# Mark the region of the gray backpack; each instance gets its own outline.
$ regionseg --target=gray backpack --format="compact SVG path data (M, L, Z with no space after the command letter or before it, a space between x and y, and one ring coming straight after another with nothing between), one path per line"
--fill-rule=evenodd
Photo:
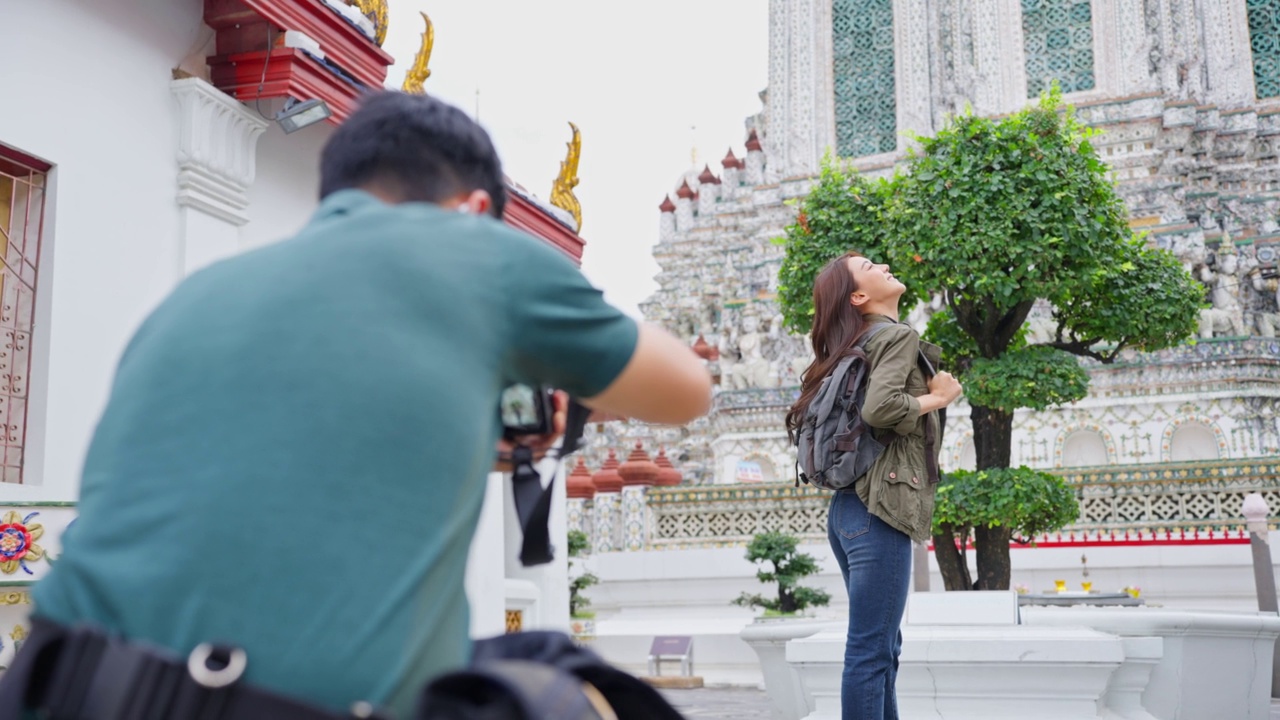
M889 324L873 323L850 352L822 382L817 393L806 410L797 440L799 473L798 479L824 489L839 490L851 486L869 470L885 449L861 418L861 409L865 399L867 380L871 367L862 345Z

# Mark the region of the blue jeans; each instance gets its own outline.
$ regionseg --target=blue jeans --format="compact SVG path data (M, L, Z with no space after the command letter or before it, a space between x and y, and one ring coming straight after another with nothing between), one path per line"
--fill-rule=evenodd
M850 603L841 697L842 720L898 720L895 686L901 642L900 626L909 589L912 555L911 538L871 514L851 487L835 493L830 504L828 523L829 542L841 570Z

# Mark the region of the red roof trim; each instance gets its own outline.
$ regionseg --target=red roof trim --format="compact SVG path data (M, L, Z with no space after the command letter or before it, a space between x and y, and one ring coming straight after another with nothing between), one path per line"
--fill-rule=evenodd
M585 241L570 230L562 223L539 208L533 203L513 192L508 194L508 200L506 204L503 219L508 225L529 233L546 241L569 256L577 264L581 264Z
M332 112L329 122L337 125L353 112L365 90L340 77L311 57L293 48L276 48L271 51L269 61L265 52L257 51L210 57L208 62L212 84L238 100L245 102L260 98L265 99L287 97L324 100ZM265 83L263 79L264 61L266 65Z
M0 160L6 160L22 166L29 170L44 173L52 170L52 165L46 162L21 152L11 147L0 144Z
M236 27L259 18L265 20L278 29L300 31L319 43L328 60L343 68L359 81L371 88L381 88L386 80L388 68L394 63L394 59L357 28L319 0L205 0L204 22L216 30L234 32Z

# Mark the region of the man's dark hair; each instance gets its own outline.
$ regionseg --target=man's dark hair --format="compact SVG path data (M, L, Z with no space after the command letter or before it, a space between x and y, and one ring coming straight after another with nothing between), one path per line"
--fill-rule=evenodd
M321 199L340 190L373 186L395 195L401 200L437 203L459 194L483 189L492 197L491 214L501 218L506 198L502 169L495 149L486 131L458 108L424 95L414 95L393 91L381 91L366 96L361 105L331 136L321 155Z

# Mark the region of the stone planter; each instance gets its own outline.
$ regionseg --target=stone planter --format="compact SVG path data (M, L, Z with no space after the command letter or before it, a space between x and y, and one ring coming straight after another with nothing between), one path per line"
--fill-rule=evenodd
M776 720L799 720L809 714L812 709L807 705L795 670L786 662L786 646L790 641L811 636L821 631L844 632L844 623L806 618L757 618L754 623L743 628L738 636L753 649L759 659L766 692L771 702Z
M1280 619L1273 614L1170 610L1155 608L1053 608L1023 607L1023 622L1033 626L1083 626L1128 638L1162 638L1163 649L1142 695L1142 707L1158 720L1267 720L1270 716L1270 697L1273 650L1280 631Z

